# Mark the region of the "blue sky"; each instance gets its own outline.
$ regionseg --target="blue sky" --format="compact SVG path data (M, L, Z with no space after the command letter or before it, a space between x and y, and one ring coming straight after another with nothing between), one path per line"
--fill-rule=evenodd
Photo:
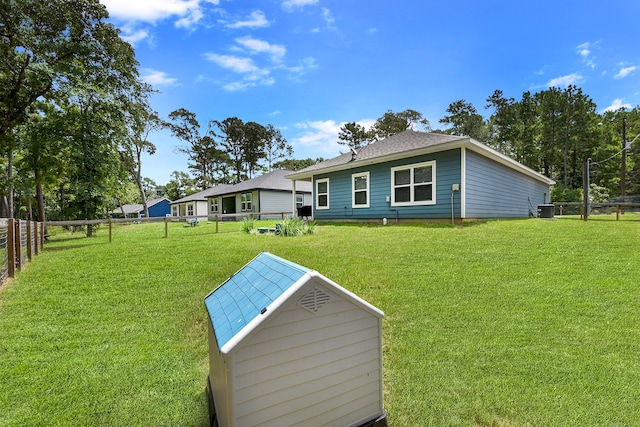
M463 98L486 117L491 113L484 108L486 98L499 88L508 97L519 99L524 91L536 92L554 86L562 88L574 83L593 99L600 111L621 106L632 107L640 105L640 3L633 1L545 0L527 1L398 0L388 1L312 0L100 0L108 8L112 22L122 30L121 36L135 47L142 77L161 92L152 97L152 106L164 119L174 109L185 108L195 113L203 127L210 120L231 117L277 126L294 149L294 158L331 158L345 149L336 143L340 125L351 120L369 126L386 111L419 110L436 130L443 127L438 123L450 103ZM182 143L164 131L151 136L158 153L143 160L143 175L165 185L174 170L188 172L186 156L175 151Z

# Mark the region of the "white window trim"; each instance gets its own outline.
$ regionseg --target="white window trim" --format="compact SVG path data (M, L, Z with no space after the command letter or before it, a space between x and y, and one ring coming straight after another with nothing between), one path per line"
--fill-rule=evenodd
M297 194L295 195L296 199L296 207L298 208L303 206L304 204L304 195L302 194Z
M246 193L242 193L241 196L241 211L244 212L252 212L253 210L253 194L252 192L248 192ZM251 200L247 200L247 195L251 196Z
M172 216L179 216L179 206L175 205L173 205L172 208Z
M326 210L330 209L330 187L329 178L322 178L324 179L320 179L316 180L316 209L319 210ZM322 194L326 194L327 198L327 205L325 206L320 206L319 201L319 197L320 195L318 191L318 184L321 183L326 183L327 185L327 189L326 193L322 193Z
M195 204L194 203L190 203L186 205L186 215L189 216L195 216L196 212L195 208ZM190 207L192 212L190 215L189 213Z
M210 199L210 213L215 214L219 213L219 199L216 197Z
M420 163L404 165L391 168L391 206L413 206L436 205L436 161L429 161ZM414 201L414 185L413 178L414 180L413 168L429 166L432 168L432 179L431 183L432 187L432 200L416 202ZM410 179L411 179L410 187L411 201L409 202L395 202L395 171L401 170L405 170L407 169L411 169Z
M361 172L363 173L352 174L351 178L352 184L352 208L370 208L370 172ZM366 177L366 183L367 185L365 190L357 190L360 191L366 191L366 203L362 204L356 205L355 200L355 195L356 191L355 186L355 179L359 177Z

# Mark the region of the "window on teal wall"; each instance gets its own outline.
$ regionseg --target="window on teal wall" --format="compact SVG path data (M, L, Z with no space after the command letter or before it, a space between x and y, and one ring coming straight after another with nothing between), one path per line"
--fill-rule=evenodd
M316 180L316 209L329 209L329 178L321 179Z
M352 208L369 208L369 172L363 172L365 173L352 174Z
M435 196L435 187L436 175L435 171L436 167L435 161L397 167L391 168L392 196L392 206L399 206L427 205L436 203Z

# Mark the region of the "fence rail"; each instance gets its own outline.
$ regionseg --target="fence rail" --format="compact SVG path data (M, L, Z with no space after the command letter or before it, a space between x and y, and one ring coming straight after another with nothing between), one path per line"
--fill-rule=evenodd
M40 252L44 242L44 223L40 222L0 218L0 287L6 279L14 277L16 270L21 270L26 263L32 260L34 256Z
M219 233L219 223L224 222L234 222L245 218L262 219L284 219L295 215L290 211L279 211L277 212L246 212L231 214L213 214L189 216L174 216L143 218L118 218L87 220L53 221L47 221L46 226L53 226L79 227L92 225L108 225L109 229L109 242L112 243L112 225L126 223L163 222L165 237L168 237L168 227L169 223L178 222L183 222L187 225L195 226L200 222L206 221L215 223L215 233Z

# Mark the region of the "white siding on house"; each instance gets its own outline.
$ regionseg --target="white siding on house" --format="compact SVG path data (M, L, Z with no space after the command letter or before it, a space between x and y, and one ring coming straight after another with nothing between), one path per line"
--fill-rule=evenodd
M237 411L231 425L297 426L359 425L382 413L381 342L380 319L347 299L311 282L305 286L278 311L278 315L267 320L258 333L248 336L233 353L228 363L232 363L232 400ZM331 296L330 300L315 314L297 305L297 300L315 285Z
M285 217L291 217L292 201L292 192L286 192L261 190L259 198L259 212L268 212L272 213L275 212L278 214L270 215L261 215L261 219L279 219L282 217L280 212L286 212Z

